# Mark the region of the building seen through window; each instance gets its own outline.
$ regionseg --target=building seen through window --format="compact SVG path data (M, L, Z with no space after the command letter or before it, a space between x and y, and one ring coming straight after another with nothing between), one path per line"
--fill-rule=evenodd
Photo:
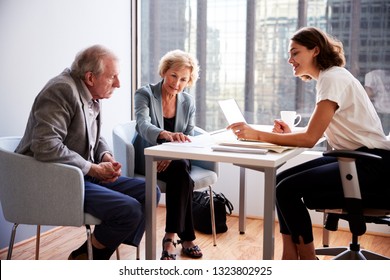
M335 36L343 42L345 48L347 63L346 67L364 86L366 74L377 69L390 71L390 0L143 0L139 2L140 35L140 58L139 73L141 86L147 83L156 83L161 79L157 72L159 59L169 50L180 49L193 53L198 58L201 70L199 79L194 88L189 91L196 99L197 113L197 125L209 131L225 128L227 124L218 104L218 100L232 98L236 99L248 122L259 124L272 124L275 118L280 118L280 110L295 110L302 115L301 126L306 124L315 104L315 81L304 82L293 76L292 67L287 63L289 38L301 26L316 26ZM382 118L390 120L390 114L383 114Z

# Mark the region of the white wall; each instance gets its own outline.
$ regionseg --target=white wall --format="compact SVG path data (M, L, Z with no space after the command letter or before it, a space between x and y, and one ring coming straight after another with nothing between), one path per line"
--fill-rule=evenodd
M117 89L112 99L102 101L104 113L103 134L111 143L111 129L114 124L128 120L130 115L130 1L126 0L55 0L0 0L0 67L1 71L0 80L0 103L2 107L0 111L0 136L9 135L21 135L24 130L30 108L36 95L48 80L62 71L65 67L69 67L78 51L93 44L102 44L113 50L119 57L121 61L121 88Z
M130 120L130 95L130 0L0 0L0 136L22 135L24 130L31 106L35 97L48 80L70 65L78 51L93 44L102 44L113 50L121 60L121 88L117 89L115 93L111 99L103 101L103 134L110 144L113 125ZM2 213L0 213L0 248L8 247L10 224L5 222ZM35 229L30 230L28 226L22 226L18 232L18 240L33 234Z

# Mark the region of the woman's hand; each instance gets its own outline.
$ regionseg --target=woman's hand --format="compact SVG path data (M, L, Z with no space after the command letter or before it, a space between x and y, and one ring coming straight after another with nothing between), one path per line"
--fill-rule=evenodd
M227 129L231 129L233 133L237 136L238 139L253 140L261 140L259 131L258 131L254 129L246 123L244 122L237 122L239 123L234 123L228 126Z
M279 119L275 119L277 120L274 120L274 124L272 132L277 133L291 133L291 129L289 127L286 123Z
M157 172L162 172L166 170L171 162L171 160L161 160L163 161L158 161L157 164Z
M164 139L169 142L191 142L190 138L188 136L181 132L173 132L165 131L165 130L160 133L158 138L160 139Z

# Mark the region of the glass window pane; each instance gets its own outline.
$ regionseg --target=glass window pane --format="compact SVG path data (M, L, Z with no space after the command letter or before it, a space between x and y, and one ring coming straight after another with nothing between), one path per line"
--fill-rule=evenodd
M139 37L141 41L141 65L140 69L141 85L160 81L157 71L159 59L169 50L180 49L193 53L199 59L201 70L201 78L190 92L196 98L197 112L197 125L209 131L220 129L227 125L217 101L221 99L235 98L249 123L272 124L274 119L279 117L280 110L296 110L303 116L302 125L306 125L315 105L315 80L307 83L293 76L291 66L287 63L289 38L299 26L312 25L321 28L340 39L344 44L347 61L346 68L364 84L366 73L376 69L390 70L390 0L363 0L359 1L323 0L199 0L141 0L141 33ZM383 119L385 123L389 118L389 113L384 113ZM390 126L384 129L390 131Z

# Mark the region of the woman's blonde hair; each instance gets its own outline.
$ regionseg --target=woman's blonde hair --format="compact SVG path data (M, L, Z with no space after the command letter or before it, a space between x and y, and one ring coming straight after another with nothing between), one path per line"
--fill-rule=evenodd
M159 74L162 78L168 70L172 68L182 69L186 67L190 69L190 78L188 82L188 87L192 87L199 78L199 69L198 60L194 56L189 53L177 49L170 51L163 56L160 60L159 65Z

